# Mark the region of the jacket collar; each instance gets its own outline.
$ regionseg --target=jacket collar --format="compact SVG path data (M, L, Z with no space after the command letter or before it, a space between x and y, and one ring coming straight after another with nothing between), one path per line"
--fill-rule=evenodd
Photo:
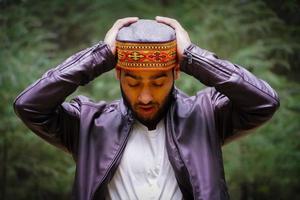
M126 117L133 118L133 115L131 110L126 106L123 98L121 98L120 101L120 106L121 114Z

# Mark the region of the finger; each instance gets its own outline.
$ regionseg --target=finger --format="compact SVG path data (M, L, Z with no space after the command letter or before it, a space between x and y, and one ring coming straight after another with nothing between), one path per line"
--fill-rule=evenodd
M121 28L124 26L125 26L137 21L139 18L137 17L128 17L124 18L117 20L113 26L114 28L119 30Z
M124 18L117 20L111 28L106 34L104 40L105 43L108 44L111 49L114 55L115 53L115 42L118 31L124 26L132 23L137 21L138 19L138 17L127 17L125 18Z
M137 21L138 19L138 17L127 17L125 18L124 18L117 20L108 32L107 35L109 35L113 37L114 37L123 26L130 24Z
M177 20L171 18L159 16L156 16L156 21L167 24L168 25L175 29L175 30L180 29L182 28L180 24Z

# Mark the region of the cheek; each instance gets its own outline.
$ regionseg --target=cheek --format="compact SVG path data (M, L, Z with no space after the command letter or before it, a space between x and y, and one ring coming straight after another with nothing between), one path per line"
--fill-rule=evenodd
M157 102L160 102L158 103L162 104L168 96L172 88L172 83L167 85L166 85L160 88L157 88L153 93Z
M122 86L123 92L130 104L134 104L136 102L138 95L136 91L131 88L129 88L126 84L122 85L124 84L120 85Z

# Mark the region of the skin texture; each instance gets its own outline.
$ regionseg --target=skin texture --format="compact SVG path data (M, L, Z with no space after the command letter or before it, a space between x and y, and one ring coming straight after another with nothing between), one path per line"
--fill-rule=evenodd
M174 82L179 76L179 69L178 67L174 69L161 71L157 70L130 71L126 70L116 69L116 76L120 83L122 94L126 104L130 108L137 119L151 130L155 129L157 124L165 114L169 107L170 95L174 87ZM177 20L165 17L156 16L156 21L171 26L176 31L177 49L177 55L180 62L183 58L184 49L188 47L191 43L188 33L182 27ZM104 41L110 48L113 54L116 55L116 37L119 30L124 26L128 25L137 21L139 17L128 17L117 20L106 35Z
M156 18L155 18L157 22L163 23L170 26L175 30L176 34L177 51L177 55L179 60L179 63L183 58L184 49L186 49L191 43L191 41L187 32L181 25L177 20L170 18L166 17L156 16Z
M157 124L165 114L169 108L169 104L171 97L171 93L174 87L174 80L178 78L178 71L172 70L166 70L162 71L156 70L135 71L123 70L117 69L116 71L118 80L119 78L123 97L137 119L151 130L155 129Z
M104 37L104 42L109 46L111 50L114 55L116 54L116 39L118 31L124 26L129 25L134 22L135 22L140 18L136 17L128 17L120 19L119 19L115 22L111 28L106 34L105 39Z

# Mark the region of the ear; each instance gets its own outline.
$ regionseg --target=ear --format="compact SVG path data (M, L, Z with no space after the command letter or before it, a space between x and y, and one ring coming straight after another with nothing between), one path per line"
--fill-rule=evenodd
M180 71L179 66L180 65L176 66L173 72L174 74L174 80L175 80L179 79L180 75Z
M115 68L115 78L120 81L121 73L121 69L119 68Z

